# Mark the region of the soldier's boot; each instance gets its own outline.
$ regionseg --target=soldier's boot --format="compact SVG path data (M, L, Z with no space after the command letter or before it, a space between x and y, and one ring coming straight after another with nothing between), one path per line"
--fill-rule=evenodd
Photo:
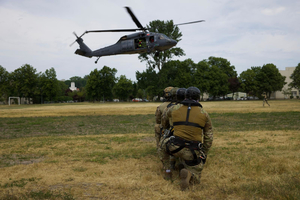
M180 186L182 191L186 190L189 186L189 182L191 178L192 175L191 172L190 172L186 169L182 169L180 172Z
M170 171L166 170L164 175L164 179L167 180L172 180L172 171L168 170Z

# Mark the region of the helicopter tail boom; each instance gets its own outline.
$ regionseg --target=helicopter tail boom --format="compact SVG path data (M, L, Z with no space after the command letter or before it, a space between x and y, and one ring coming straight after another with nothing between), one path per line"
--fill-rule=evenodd
M87 57L91 58L92 56L92 50L84 43L82 38L78 37L80 38L77 38L76 42L79 44L80 48L81 49L77 49L75 52L75 54L76 54Z

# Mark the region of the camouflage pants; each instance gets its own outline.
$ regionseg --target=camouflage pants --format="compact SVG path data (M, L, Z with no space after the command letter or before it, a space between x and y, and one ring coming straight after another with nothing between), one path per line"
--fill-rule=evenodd
M263 107L265 103L269 105L270 106L268 103L267 99L264 99L263 102Z
M156 144L157 148L158 148L161 137L161 127L160 129L161 125L159 124L155 124L155 136Z
M174 156L178 159L180 163L184 165L184 168L191 172L192 173L192 177L191 182L196 183L200 183L201 173L204 167L203 163L201 162L200 164L193 166L186 165L185 160L193 160L194 158L192 152L187 148L183 148L183 149L172 155ZM170 155L168 153L166 149L166 146L170 138L161 141L160 145L158 149L158 153L159 157L163 164L165 169L171 169L170 159ZM179 148L180 147L171 143L169 146L169 150L172 151ZM198 151L195 151L195 152L198 158L202 154Z

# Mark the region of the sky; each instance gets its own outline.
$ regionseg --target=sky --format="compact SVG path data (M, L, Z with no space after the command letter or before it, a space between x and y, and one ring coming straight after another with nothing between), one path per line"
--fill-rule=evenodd
M275 64L279 70L283 70L287 67L296 67L300 61L300 1L296 0L170 0L84 0L0 0L0 65L10 72L26 64L33 66L38 72L42 72L53 67L59 80L63 79L67 80L74 76L84 77L96 68L100 70L104 66L117 69L116 77L123 75L136 82L135 71L146 71L146 63L139 60L137 55L121 55L101 57L96 65L94 62L96 58L87 58L74 54L79 45L76 43L70 47L71 43L75 41L74 31L79 35L88 30L115 29L126 29L137 28L124 7L128 5L144 27L154 20L173 20L175 24L199 20L206 20L201 23L179 26L183 36L177 46L183 49L186 55L181 57L174 57L173 59L182 61L189 58L197 63L212 56L225 58L234 66L238 74L254 66L262 66L269 63ZM85 43L93 50L114 44L122 36L130 33L88 33L83 38Z

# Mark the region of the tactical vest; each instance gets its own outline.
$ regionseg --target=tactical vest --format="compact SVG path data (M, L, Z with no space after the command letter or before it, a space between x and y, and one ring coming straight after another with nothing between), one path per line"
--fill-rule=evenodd
M178 110L174 110L172 113L172 118L174 129L174 135L189 141L197 141L202 142L202 129L204 129L205 124L207 120L205 114L201 113L199 106L193 106L183 105L185 106L181 106Z

